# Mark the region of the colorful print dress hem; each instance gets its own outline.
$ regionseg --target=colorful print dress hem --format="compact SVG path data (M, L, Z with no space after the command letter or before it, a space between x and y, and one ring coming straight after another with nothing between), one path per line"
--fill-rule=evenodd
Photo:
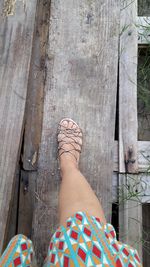
M49 245L47 258L45 260L43 267L80 267L84 266L93 267L95 266L100 267L142 267L137 251L130 246L117 241L116 236L116 232L111 224L101 224L100 219L83 212L77 212L66 221L66 226L60 226L52 237ZM0 259L0 267L33 267L37 266L32 241L22 235L16 235L10 242L7 248Z

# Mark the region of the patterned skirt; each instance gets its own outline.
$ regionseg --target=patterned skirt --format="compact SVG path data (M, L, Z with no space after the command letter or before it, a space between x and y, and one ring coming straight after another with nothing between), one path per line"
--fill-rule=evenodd
M99 218L94 217L87 214L83 212L78 212L71 217L66 221L66 226L60 226L57 230L52 237L49 245L47 258L45 260L43 267L57 266L62 267L72 267L74 266L79 267L85 266L92 267L96 266L103 267L141 267L140 259L136 250L128 245L122 243L118 241L117 242L115 230L111 224L102 224ZM29 239L22 235L16 235L10 242L7 248L3 254L0 259L0 267L32 267L37 266L32 243Z

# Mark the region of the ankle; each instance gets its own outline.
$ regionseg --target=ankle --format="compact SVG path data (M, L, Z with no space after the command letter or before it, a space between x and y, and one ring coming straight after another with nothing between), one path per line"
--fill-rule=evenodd
M60 170L63 175L64 172L68 172L73 171L77 169L78 169L78 165L76 161L77 160L71 159L73 160L69 159L66 159L62 157L62 159L60 161Z

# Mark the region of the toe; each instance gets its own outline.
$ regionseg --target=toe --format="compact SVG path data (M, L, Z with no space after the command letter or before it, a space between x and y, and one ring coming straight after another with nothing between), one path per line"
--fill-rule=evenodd
M68 127L70 130L73 126L73 122L71 121L69 121L68 126Z
M62 126L66 128L68 127L68 121L67 120L63 120L61 123Z
M82 139L81 138L77 138L77 143L80 145L82 145Z
M82 132L79 132L78 136L81 137L83 136Z
M72 127L74 129L78 128L77 127L75 123L74 123Z

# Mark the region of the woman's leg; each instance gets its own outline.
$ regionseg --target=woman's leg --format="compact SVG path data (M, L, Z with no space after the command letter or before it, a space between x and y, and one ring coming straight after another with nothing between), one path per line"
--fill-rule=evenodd
M60 157L60 167L62 180L61 185L59 197L59 208L60 224L65 224L66 220L75 213L79 211L83 211L89 214L100 218L103 223L106 223L106 221L102 207L91 187L84 176L81 173L78 168L79 152L75 150L72 150L74 146L78 151L79 147L77 143L81 141L81 137L75 137L76 142L72 143L73 133L71 136L71 140L68 134L65 140L65 135L61 132L58 137L59 144L63 138L62 146L63 143L63 151L71 150L72 154L67 152L68 153L63 153ZM69 129L77 127L73 122L68 122L64 120L61 125ZM68 144L70 140L71 144Z

